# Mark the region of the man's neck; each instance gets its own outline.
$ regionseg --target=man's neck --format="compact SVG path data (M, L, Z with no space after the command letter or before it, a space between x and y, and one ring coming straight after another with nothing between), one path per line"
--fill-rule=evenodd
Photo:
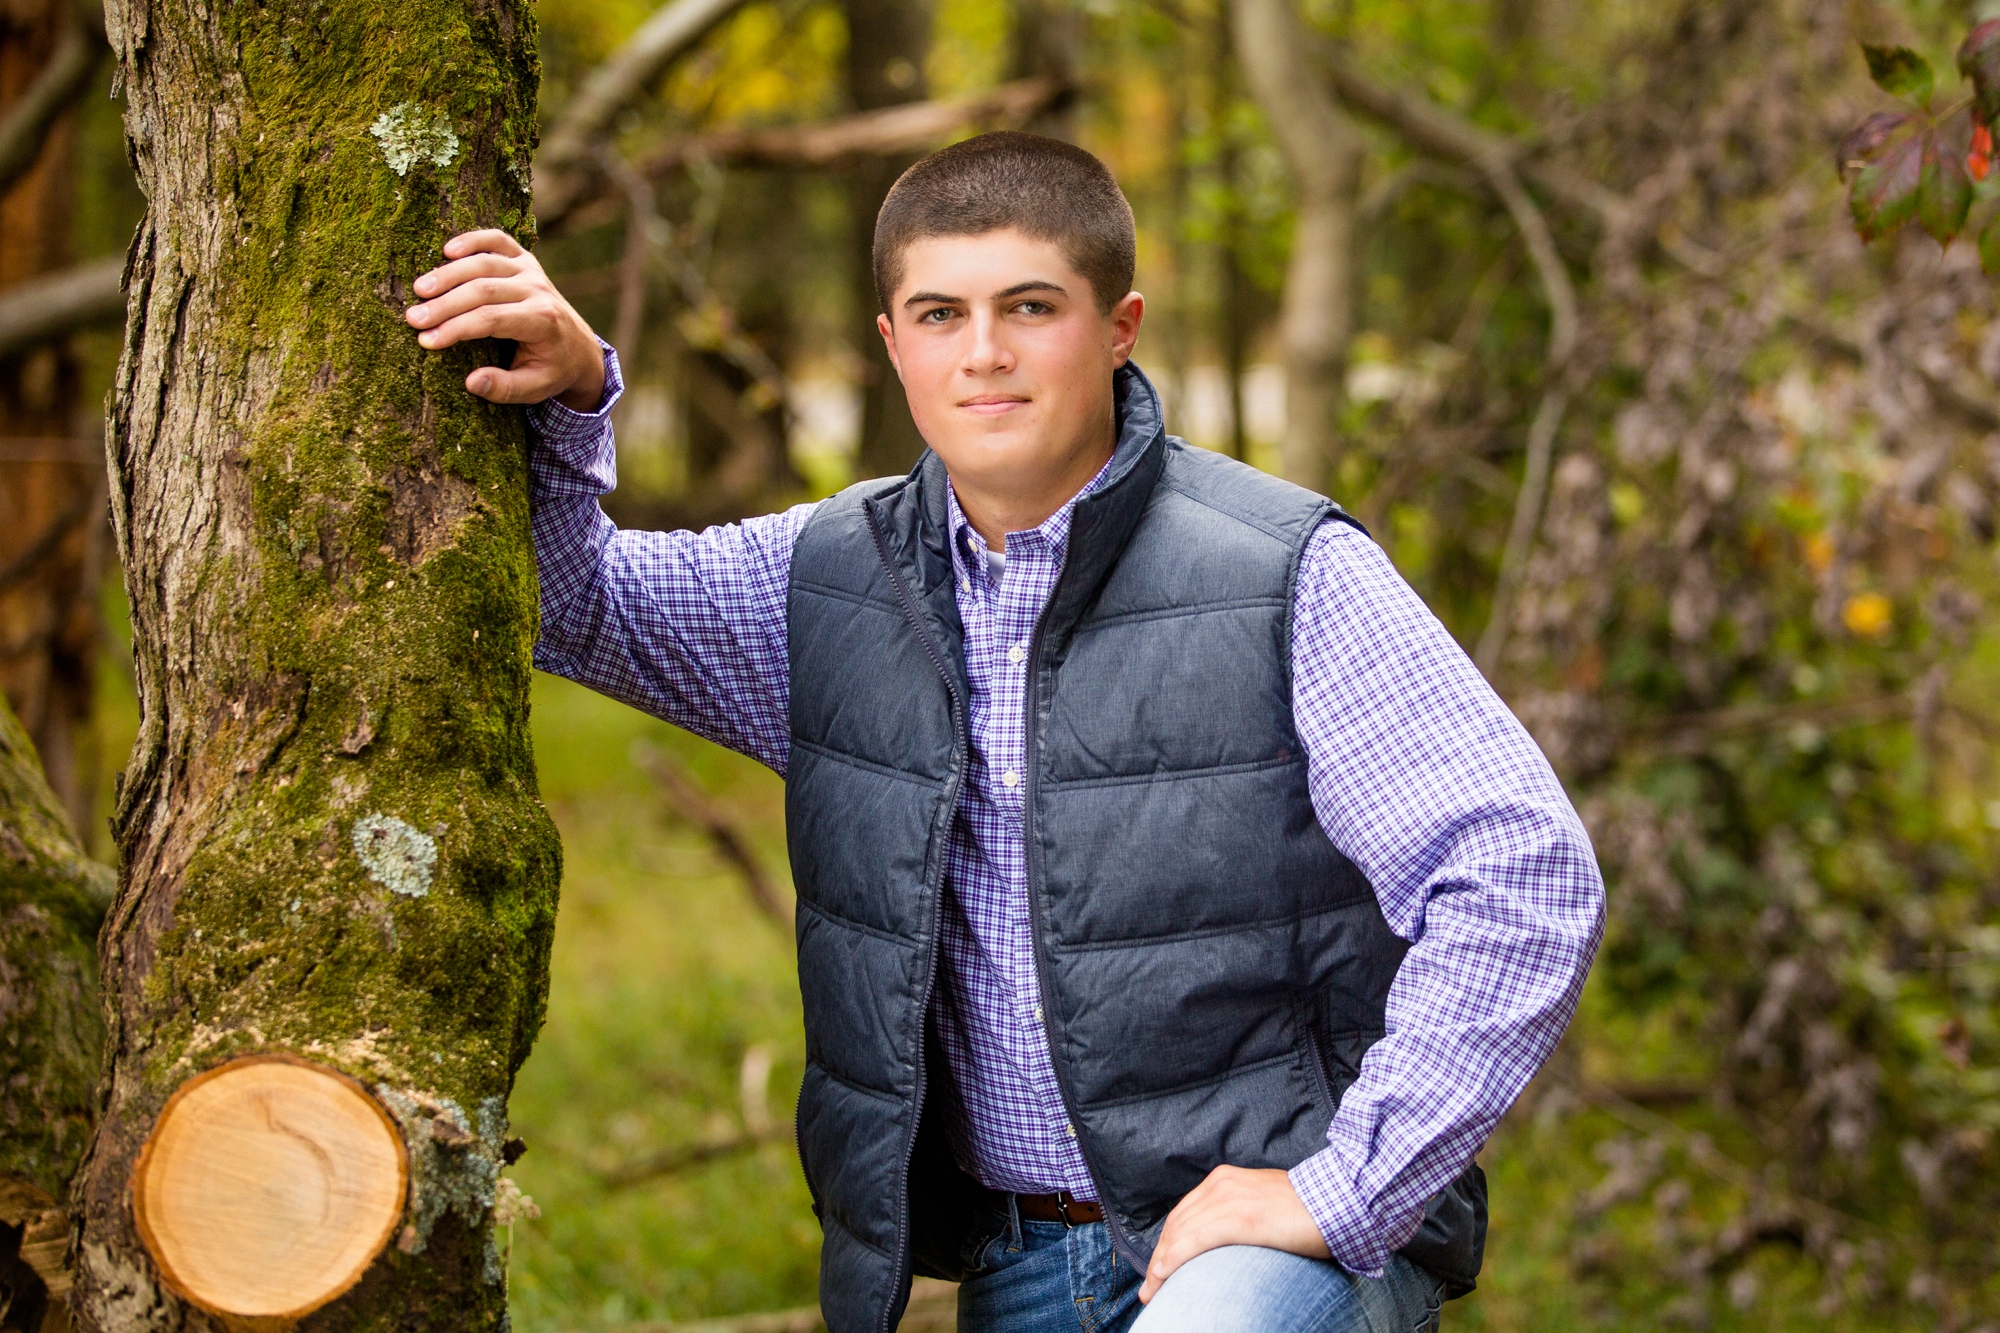
M1103 449L1078 454L1071 465L1033 489L1016 487L987 489L954 475L950 481L962 513L990 551L1004 551L1006 533L1035 529L1076 497L1108 462L1115 450L1115 435L1104 443Z

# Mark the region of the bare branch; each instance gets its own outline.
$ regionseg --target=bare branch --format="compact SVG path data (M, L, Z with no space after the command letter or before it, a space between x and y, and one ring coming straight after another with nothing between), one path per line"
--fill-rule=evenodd
M0 357L7 357L82 327L121 319L125 310L122 282L124 259L120 256L83 264L13 286L0 293Z
M643 321L646 271L651 245L651 235L659 218L651 185L609 144L601 144L597 155L601 167L627 198L627 230L619 270L619 292L612 340L626 366L637 366L637 344Z
M893 156L929 149L963 128L1010 128L1025 124L1073 95L1073 88L1059 81L1039 78L1015 81L976 95L909 103L814 124L753 129L725 128L674 141L642 162L639 169L655 180L698 158L725 165L806 168L830 167L858 157Z
M1546 387L1528 435L1523 475L1502 557L1489 618L1474 651L1474 659L1483 674L1492 677L1511 625L1513 598L1538 529L1552 463L1554 441L1569 403L1567 386L1553 378L1562 372L1550 347L1550 382Z
M603 137L620 111L632 103L675 60L742 4L741 0L669 0L610 57L593 71L544 139L535 167L534 205L539 225L548 229L561 221L587 184L593 144Z
M1074 86L1055 80L1029 78L965 97L915 102L811 124L750 128L727 127L673 140L636 165L643 174L654 181L701 161L715 166L808 170L838 167L858 159L909 154L935 148L958 131L1021 128L1051 110L1058 109L1074 96ZM543 232L601 224L616 216L618 206L602 195L602 180L582 183L560 213L546 212L537 215Z
M786 1310L691 1322L649 1321L619 1325L619 1333L819 1333L827 1327L817 1305ZM908 1305L897 1333L945 1333L956 1328L957 1284L917 1276L913 1281Z
M715 806L698 781L674 755L639 740L631 748L633 761L653 778L677 813L702 830L718 853L740 873L755 905L763 914L788 930L793 923L793 912L731 820Z
M107 50L99 11L94 24L86 18L73 21L60 38L47 66L0 120L0 193L4 193L36 160L52 126L85 90Z
M1578 328L1578 306L1574 287L1542 212L1524 188L1520 174L1525 150L1516 142L1494 135L1447 111L1422 95L1381 85L1361 73L1337 51L1323 48L1322 61L1340 97L1352 107L1387 123L1422 151L1457 159L1480 174L1508 210L1539 277L1550 310L1551 326L1545 372L1546 386L1529 433L1523 477L1503 554L1491 612L1474 654L1481 670L1491 675L1510 629L1512 598L1538 529L1552 461L1553 447L1571 395L1562 380L1575 347ZM1612 192L1592 188L1567 174L1553 174L1547 179L1537 178L1550 192L1611 221L1624 218L1626 209Z
M744 1128L741 1133L656 1155L609 1170L602 1177L609 1188L622 1188L667 1176L700 1165L748 1152L791 1133L791 1121L775 1122L769 1112L769 1081L776 1055L768 1045L758 1044L746 1049L739 1068L739 1090Z
M41 564L59 548L72 532L96 512L101 514L106 503L105 486L101 483L88 491L80 494L74 502L51 522L31 546L17 555L12 562L0 568L0 594L4 594L35 573Z
M1529 146L1486 130L1417 93L1378 82L1329 45L1321 45L1318 55L1339 98L1354 110L1387 126L1424 153L1467 163L1489 177L1496 170L1517 171L1543 189L1562 206L1608 223L1623 215L1628 202L1604 186L1558 166L1530 160Z
M1463 193L1477 193L1478 179L1463 170L1428 157L1419 157L1397 168L1375 182L1363 196L1359 209L1359 224L1365 237L1388 213L1411 187L1421 184L1437 185Z
M787 1120L767 1127L762 1133L743 1132L719 1139L665 1152L618 1167L604 1174L601 1180L608 1189L622 1189L660 1179L715 1162L750 1153L768 1143L791 1137L792 1122Z

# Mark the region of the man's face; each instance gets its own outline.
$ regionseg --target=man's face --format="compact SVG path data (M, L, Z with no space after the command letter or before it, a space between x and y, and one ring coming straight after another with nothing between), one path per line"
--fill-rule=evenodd
M1100 312L1089 282L1072 268L1057 244L1008 229L973 235L923 238L908 246L890 313L877 321L905 390L916 426L959 486L1004 493L1035 493L1051 487L1081 487L1109 455L1113 440L1112 374L1129 359L1143 314L1143 297L1130 292L1107 314Z

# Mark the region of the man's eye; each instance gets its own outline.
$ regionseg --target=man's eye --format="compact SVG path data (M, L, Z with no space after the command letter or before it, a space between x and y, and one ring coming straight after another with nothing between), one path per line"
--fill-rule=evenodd
M1031 316L1038 316L1051 313L1054 308L1047 303L1039 301L1026 301L1016 307L1018 312Z
M926 311L918 317L918 322L942 323L950 317L952 313L949 308L939 307Z

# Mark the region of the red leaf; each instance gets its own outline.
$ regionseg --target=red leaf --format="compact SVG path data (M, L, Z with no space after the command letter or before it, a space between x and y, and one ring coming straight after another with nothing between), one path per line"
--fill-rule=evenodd
M1966 174L1965 153L1941 144L1939 135L1927 132L1922 138L1923 145L1918 202L1918 215L1922 226L1942 245L1948 246L1964 224L1972 199L1971 186Z
M1979 119L1989 125L2000 119L2000 19L1990 19L1972 29L1958 51L1957 62L1960 72L1972 80L1975 88L1975 104Z
M1992 134L1986 125L1975 123L1972 129L1969 150L1966 159L1968 173L1974 181L1984 181L1990 172L1993 153Z
M1933 137L1927 132L1908 136L1864 165L1855 177L1850 192L1850 206L1856 225L1864 240L1872 241L1893 231L1916 213L1926 147Z
M1882 145L1899 131L1916 123L1918 118L1911 113L1897 111L1873 113L1842 140L1837 150L1837 167L1842 174L1860 170Z

